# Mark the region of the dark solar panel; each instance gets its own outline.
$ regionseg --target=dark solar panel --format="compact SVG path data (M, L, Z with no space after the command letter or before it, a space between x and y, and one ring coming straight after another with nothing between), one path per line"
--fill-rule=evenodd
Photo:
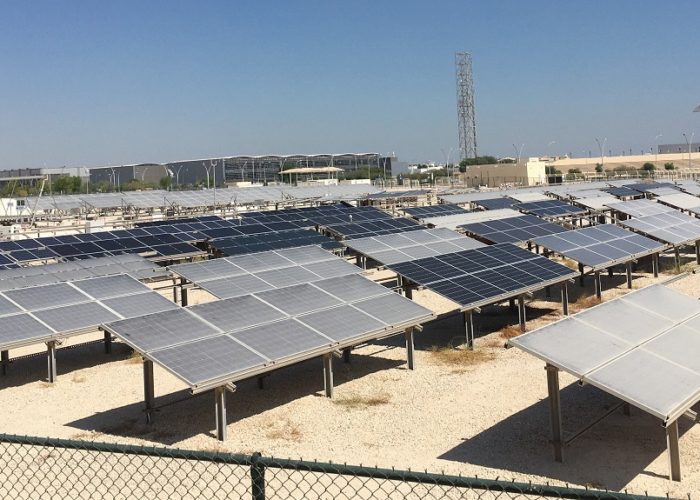
M435 217L465 213L468 211L457 205L451 204L440 204L436 205L425 206L419 207L407 208L401 209L406 213L415 218L421 219L428 217Z
M430 289L465 307L483 305L521 294L536 287L541 287L575 277L577 273L569 268L552 262L545 258L508 243L504 243L450 254L390 265L388 267L410 281Z
M525 215L503 219L463 225L458 227L468 233L493 243L517 243L531 240L536 237L567 231L562 227L532 215Z
M504 197L500 198L495 198L491 199L479 200L473 202L474 204L487 210L493 210L500 209L511 208L518 202L510 198Z
M538 201L516 204L511 208L542 217L561 217L584 214L587 213L587 209L583 209L564 202L560 200L545 200L541 201Z

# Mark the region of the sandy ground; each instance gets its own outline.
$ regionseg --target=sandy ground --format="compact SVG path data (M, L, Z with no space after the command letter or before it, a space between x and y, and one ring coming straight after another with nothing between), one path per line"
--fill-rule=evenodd
M478 335L476 353L445 351L444 347L463 343L464 331L460 316L445 314L455 306L429 291L414 292L414 300L443 314L416 336L416 371L408 371L401 337L387 339L354 350L350 365L335 360L335 398L324 398L321 360L312 360L269 375L262 391L255 380L241 382L236 393L228 395L228 441L220 444L213 435L214 403L211 392L192 398L177 379L155 366L157 404L162 405L151 425L144 423L141 361L124 345L116 342L113 353L106 356L100 343L58 351L58 381L52 386L41 380L47 375L44 355L14 360L7 376L0 378L3 432L9 433L240 452L260 451L263 455L424 469L522 481L559 483L680 496L700 489L700 430L683 422L680 445L684 478L681 484L669 482L664 431L659 421L633 408L630 418L617 411L565 448L564 463L554 462L550 445L546 382L543 362L516 349L504 349L505 338L517 321L517 312L503 306L485 308L474 320ZM562 373L562 407L565 431L572 433L609 408L613 400L591 387L579 387L572 378ZM557 289L548 300L541 291L528 304L528 330L562 317ZM571 312L592 305L592 279L587 279L585 287L570 285ZM604 300L627 293L624 274L603 278ZM694 297L700 297L700 276L691 275L669 285ZM634 273L634 289L670 278L668 273L657 279L642 271ZM190 293L190 303L212 300L204 292ZM102 337L98 333L69 340L65 345ZM10 352L13 357L39 351L41 347ZM371 273L375 278L387 275L383 273Z

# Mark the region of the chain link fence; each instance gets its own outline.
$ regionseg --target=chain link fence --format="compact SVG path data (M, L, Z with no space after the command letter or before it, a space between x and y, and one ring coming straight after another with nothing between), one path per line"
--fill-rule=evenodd
M617 499L622 500L642 499L651 500L665 498L633 495L594 490L512 482L402 470L372 468L339 464L267 458L258 454L248 455L149 447L45 438L26 437L0 434L0 498L25 499L212 499L432 499L518 499L563 498L589 500Z

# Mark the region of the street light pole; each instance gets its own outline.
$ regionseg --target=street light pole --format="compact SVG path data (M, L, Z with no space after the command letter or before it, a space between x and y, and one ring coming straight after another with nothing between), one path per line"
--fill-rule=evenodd
M655 136L656 148L655 161L658 161L658 152L659 148L658 139L664 136L660 133Z
M525 144L523 142L518 150L515 144L513 144L516 154L516 166L519 164L521 155Z
M599 139L595 137L595 140L597 143L599 147L601 159L601 167L605 166L604 165L604 149L607 138L604 138L603 142L601 143Z
M692 167L691 158L691 148L692 142L694 135L694 131L691 135L690 141L684 132L683 134L682 134L685 139L686 142L688 147L688 156L689 154L688 161L688 165L689 171Z

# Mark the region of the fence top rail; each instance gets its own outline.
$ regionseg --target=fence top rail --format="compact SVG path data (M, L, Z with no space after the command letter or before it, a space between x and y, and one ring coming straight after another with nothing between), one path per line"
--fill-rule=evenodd
M244 466L260 469L279 469L350 476L452 487L487 491L570 499L591 500L669 500L669 497L630 494L609 491L498 480L494 480L447 474L383 468L327 462L322 462L264 457L257 453L250 455L222 452L212 452L163 447L155 447L43 437L0 434L0 443L28 446L33 446L161 458L188 460Z

